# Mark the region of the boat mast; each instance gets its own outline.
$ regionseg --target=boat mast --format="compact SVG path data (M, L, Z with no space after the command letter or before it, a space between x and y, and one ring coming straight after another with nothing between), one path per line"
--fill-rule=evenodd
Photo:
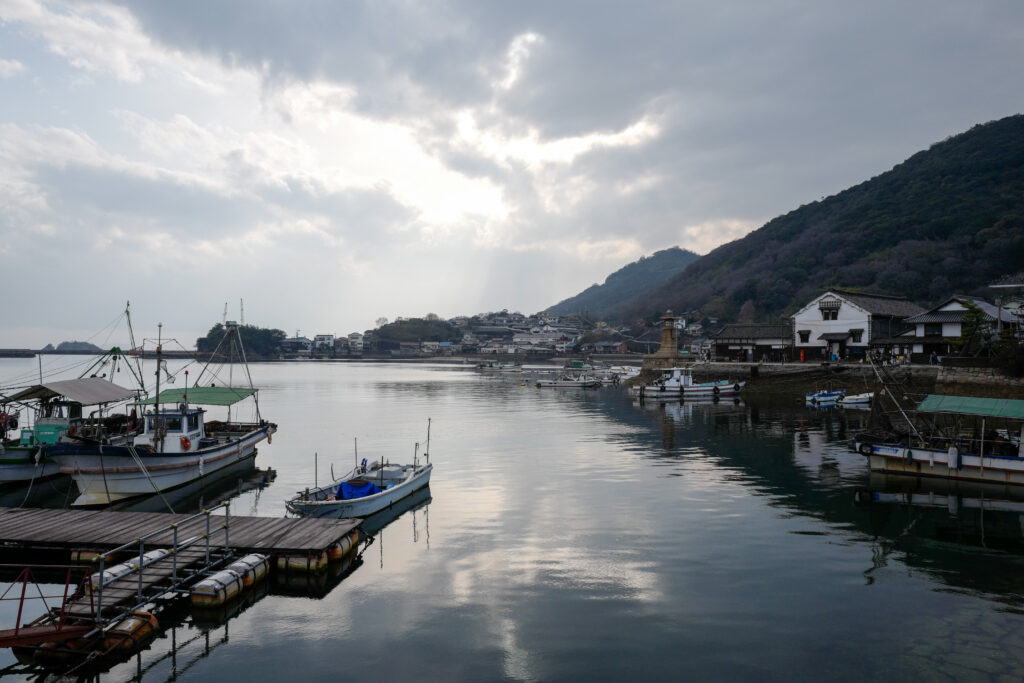
M162 356L162 322L158 324L158 341L156 349L156 384L154 404L155 408L155 414L153 426L156 430L156 434L159 438L160 443L158 451L164 451L164 435L163 422L160 416L160 376Z
M430 437L431 418L428 418L428 427L426 443L426 448L424 452L424 456L428 465L429 463Z

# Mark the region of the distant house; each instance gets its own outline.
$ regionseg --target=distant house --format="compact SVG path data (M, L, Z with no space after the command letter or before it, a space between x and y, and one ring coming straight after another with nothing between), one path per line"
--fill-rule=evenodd
M594 351L597 353L621 354L628 353L628 348L626 343L621 341L599 341L594 344Z
M319 352L326 351L333 351L335 339L335 335L331 334L317 334L313 340L313 349Z
M363 354L364 344L364 335L358 332L354 332L348 335L348 339L349 351L351 355L360 356Z
M811 301L792 316L793 324L794 353L796 358L809 361L839 358L862 358L871 346L892 346L898 348L901 343L900 337L911 328L903 320L924 312L924 309L903 297L885 296L831 288Z
M988 334L995 332L1001 321L1003 325L1020 323L1019 318L1007 309L1000 309L984 300L975 297L963 295L954 295L937 306L921 314L907 318L904 322L914 327L913 339L908 340L912 345L912 353L931 355L933 352L940 356L950 354L953 349L953 342L962 336L962 323L970 305L980 309Z
M310 357L313 342L309 339L305 337L295 337L293 338L286 338L279 343L279 348L283 356L304 357Z
M710 359L713 348L713 340L701 337L692 340L689 345L690 353L699 359L704 360Z
M740 360L756 362L765 361L781 362L791 358L793 343L792 327L788 324L726 324L714 337L714 356L720 360Z

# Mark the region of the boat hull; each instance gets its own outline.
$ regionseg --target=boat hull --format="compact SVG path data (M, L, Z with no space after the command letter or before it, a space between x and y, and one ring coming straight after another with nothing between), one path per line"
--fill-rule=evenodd
M56 444L50 447L50 458L58 464L60 472L71 476L75 481L81 494L71 505L78 506L108 505L114 502L176 488L198 479L209 476L222 469L233 465L254 455L257 444L276 431L276 425L267 424L222 444L186 453L153 453L138 449L134 449L145 469L140 468L128 447L98 446L81 446L73 444Z
M854 445L857 450L868 458L869 466L872 471L888 473L942 478L955 480L1004 484L1024 485L1024 458L1007 456L980 456L976 454L960 453L931 448L920 448L856 441Z
M374 495L348 500L304 501L297 498L287 501L286 506L292 512L305 516L345 518L350 517L365 517L390 507L428 485L433 466L428 464L420 468L416 474L401 483ZM367 475L372 480L372 472Z
M59 465L40 453L39 447L34 446L29 448L7 447L0 456L0 485L22 483L60 475Z

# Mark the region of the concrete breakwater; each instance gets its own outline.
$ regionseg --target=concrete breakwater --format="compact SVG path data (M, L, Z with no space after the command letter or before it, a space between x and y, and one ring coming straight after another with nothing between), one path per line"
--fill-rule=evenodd
M823 388L844 388L850 393L872 392L882 387L871 365L861 363L830 363L826 364L713 362L691 365L694 380L698 382L727 379L746 382L743 395L752 399L789 396L802 397L805 393ZM1024 379L1008 377L991 368L959 368L929 365L903 365L888 368L890 374L912 394L940 393L983 397L1024 399ZM664 371L648 369L630 383L647 383L661 376Z

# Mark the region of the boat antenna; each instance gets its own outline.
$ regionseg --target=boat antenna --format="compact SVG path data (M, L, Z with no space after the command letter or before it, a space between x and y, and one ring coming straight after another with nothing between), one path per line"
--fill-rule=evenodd
M355 464L357 468L359 464L358 453L358 441L357 437L354 437L354 444Z

